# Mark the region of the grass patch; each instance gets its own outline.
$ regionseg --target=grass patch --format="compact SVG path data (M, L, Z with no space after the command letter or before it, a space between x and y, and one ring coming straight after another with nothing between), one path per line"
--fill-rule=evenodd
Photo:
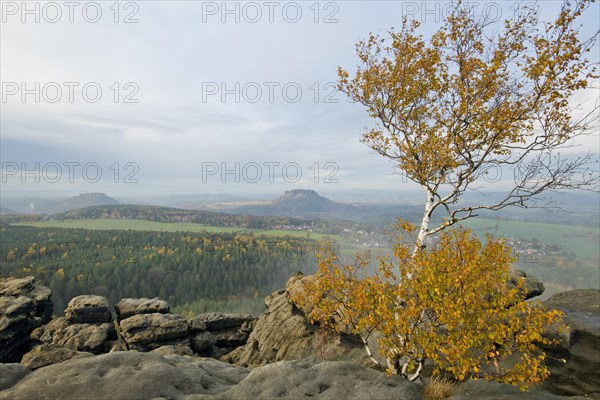
M445 399L454 395L457 389L457 384L445 378L441 378L437 376L428 379L424 390L425 398L427 400L441 400Z

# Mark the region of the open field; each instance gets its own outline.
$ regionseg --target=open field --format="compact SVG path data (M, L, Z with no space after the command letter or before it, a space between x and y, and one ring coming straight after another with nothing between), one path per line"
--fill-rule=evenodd
M596 228L577 226L546 223L540 223L473 218L462 223L471 228L476 234L480 235L487 232L495 236L500 236L516 238L535 239L540 242L558 245L568 252L574 252L576 256L582 258L587 257L598 258L600 255L600 229Z
M487 232L495 236L522 238L529 240L535 239L540 242L558 245L567 252L574 252L577 257L583 258L587 257L596 258L600 257L600 228L595 228L567 225L474 218L463 223L480 236ZM340 242L342 253L348 255L358 249L365 249L364 247L341 241L338 235L325 235L320 233L290 230L251 230L232 227L219 227L190 223L171 223L129 219L84 219L80 220L27 222L20 225L40 227L75 228L108 230L112 229L121 230L139 230L175 232L179 231L186 232L224 232L249 231L259 234L274 236L308 237L319 240L325 237L330 237ZM381 249L378 253L385 253L387 250Z
M95 230L135 230L139 231L192 232L238 232L243 231L272 236L282 236L305 237L310 233L310 238L318 240L326 236L334 239L338 239L338 235L326 235L312 232L289 230L268 230L246 229L231 227L220 227L210 226L193 223L172 223L130 219L83 219L79 220L58 221L54 220L48 221L24 222L16 225L39 227L70 228L75 228Z

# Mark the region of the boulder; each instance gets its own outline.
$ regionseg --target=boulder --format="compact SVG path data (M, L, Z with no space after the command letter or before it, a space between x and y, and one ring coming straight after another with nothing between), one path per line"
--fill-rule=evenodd
M122 336L130 349L141 351L149 351L165 345L183 345L190 346L189 329L187 322L184 318L178 315L172 314L150 313L152 314L138 314L120 321L120 327Z
M189 400L214 399L228 400L247 399L267 400L280 398L293 399L304 399L308 398L324 400L353 399L359 400L366 399L388 399L419 400L423 399L422 389L420 385L397 376L389 377L384 373L371 369L365 368L349 362L318 362L314 360L301 360L295 361L278 362L253 369L248 376L239 383L228 390L215 396L201 395L189 396Z
M116 330L113 322L108 322L100 324L90 324L86 323L78 324L71 324L65 317L59 317L54 319L46 325L35 329L31 334L31 338L37 343L53 344L61 347L65 347L73 350L98 354L108 352L110 348L111 341L117 338Z
M329 334L309 322L305 314L290 298L289 293L297 290L301 290L304 280L311 278L300 274L295 274L288 282L285 290L280 290L266 297L265 302L267 310L259 316L246 344L225 355L221 360L241 365L253 367L284 360L295 360L313 357L330 360L348 360L367 366L373 365L359 340L355 336L344 334Z
M0 363L0 392L13 386L30 372L28 368L21 364L15 363L8 363L6 364Z
M29 352L24 355L21 363L30 370L35 370L42 367L62 362L75 357L92 356L92 353L80 352L71 349L49 344L44 344L35 347Z
M155 298L151 299L145 298L123 298L115 306L115 310L119 321L130 317L134 315L142 314L159 313L166 314L170 313L170 307L166 301Z
M579 395L588 396L595 394L600 397L600 334L600 289L584 289L557 293L544 302L545 306L565 312L565 322L569 329L567 333L560 333L555 330L550 330L549 335L560 340L558 345L545 349L548 354L547 363L551 373L550 378L544 385L545 389L554 393L566 395ZM563 358L567 363L560 362Z
M72 323L99 323L112 322L112 317L109 303L107 298L103 296L87 295L81 295L72 299L65 310L65 318Z
M50 289L42 285L32 277L18 279L10 278L0 279L0 362L18 362L24 353L28 352L31 348L29 336L34 329L50 319L53 308Z
M516 287L521 280L523 284L522 288L525 299L528 299L542 295L545 290L544 284L536 278L532 276L528 275L523 271L519 270L511 270L508 286L512 288Z
M0 297L8 296L15 297L24 296L32 299L34 303L35 315L40 318L42 323L46 323L51 320L53 309L53 304L51 298L51 290L42 284L32 276L17 279L13 278L4 278L0 279Z
M21 356L30 349L30 342L29 335L33 329L41 324L41 320L34 317L35 310L35 306L34 302L31 298L23 296L17 297L5 296L7 297L0 297L0 362L13 362L20 361Z
M185 399L188 394L215 394L225 391L242 380L249 372L245 369L211 359L196 359L191 357L171 356L166 357L153 353L142 353L134 351L128 351L81 358L73 358L64 362L41 368L28 374L10 389L0 392L0 399L25 399L30 400L45 399L77 400L86 399L103 400L126 399L130 400L161 399Z

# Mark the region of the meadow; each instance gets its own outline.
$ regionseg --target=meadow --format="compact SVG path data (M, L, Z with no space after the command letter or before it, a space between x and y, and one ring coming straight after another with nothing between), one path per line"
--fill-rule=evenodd
M563 250L574 253L578 258L596 258L600 257L600 229L596 228L568 225L514 221L509 221L475 218L462 223L474 231L478 235L488 232L494 236L500 236L516 238L523 238L529 240L535 239L539 242L543 242L560 246Z
M131 219L83 219L79 220L72 220L60 221L56 220L25 222L13 225L38 227L41 228L74 228L94 230L122 230L145 231L184 232L188 232L199 233L204 231L214 233L249 232L270 236L308 237L318 240L328 237L333 239L337 239L339 235L327 235L319 233L293 230L257 229L245 229L234 227L225 227L211 226L193 223L165 222L158 222L145 220Z

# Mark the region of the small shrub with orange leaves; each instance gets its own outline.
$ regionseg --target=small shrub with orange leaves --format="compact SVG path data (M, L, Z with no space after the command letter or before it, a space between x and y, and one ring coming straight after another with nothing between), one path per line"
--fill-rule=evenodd
M358 257L354 265L344 265L339 262L331 246L325 246L319 255L319 267L315 279L307 281L305 299L293 299L300 303L310 303L312 307L309 317L314 321L335 330L349 330L363 338L366 349L370 352L366 339L374 330L382 334L379 343L382 354L388 361L388 372L401 374L412 380L417 378L426 359L432 360L435 366L434 375L444 370L459 380L479 378L517 385L524 389L549 377L549 370L544 364L545 353L538 346L553 344L551 340L542 335L546 327L556 324L562 328L560 312L545 309L540 302L525 302L520 287L508 288L510 266L513 261L511 250L504 242L488 237L484 244L466 228L442 233L438 244L431 249L414 247L398 241L393 248L393 257L380 258L379 272L369 275L366 270L370 260ZM414 232L412 225L405 223L404 228ZM510 357L511 363L499 362Z

